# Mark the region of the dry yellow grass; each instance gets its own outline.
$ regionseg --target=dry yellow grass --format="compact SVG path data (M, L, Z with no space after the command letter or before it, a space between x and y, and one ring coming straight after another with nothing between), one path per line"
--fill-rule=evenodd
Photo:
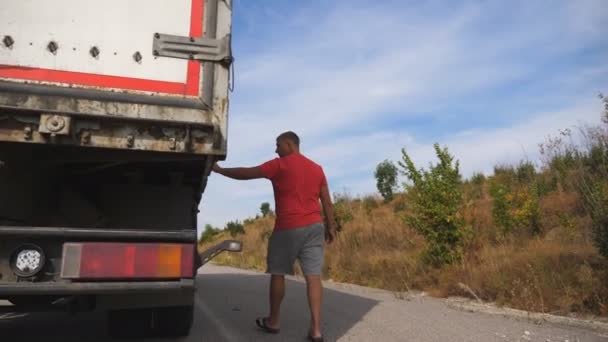
M423 238L404 223L403 216L407 208L407 199L402 194L390 203L369 199L352 199L343 204L352 215L352 219L344 224L336 242L327 248L324 278L396 291L415 289L425 291L436 296L472 296L471 291L480 298L521 309L562 314L573 313L608 315L608 261L599 256L591 241L590 220L581 210L579 200L575 194L557 191L545 196L540 202L543 234L535 236L516 235L498 239L498 229L493 225L491 212L492 202L485 188L481 195L468 202L465 209L465 216L473 231L471 239L465 244L465 255L460 263L439 268L433 268L424 264L420 257L426 243ZM217 261L227 265L264 271L267 241L273 226L273 217L265 217L245 226L246 233L238 238L244 242L244 253L221 256ZM229 237L224 232L213 240Z

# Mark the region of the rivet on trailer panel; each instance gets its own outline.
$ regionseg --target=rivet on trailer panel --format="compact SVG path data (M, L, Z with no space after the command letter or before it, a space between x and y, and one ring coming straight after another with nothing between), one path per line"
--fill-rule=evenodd
M13 44L14 46L14 41L12 37L10 35L6 35L3 40L4 45L8 48L12 48Z
M57 52L58 48L59 48L57 43L54 41L50 41L47 46L48 51L55 55Z
M93 46L90 50L89 52L90 54L93 58L97 58L100 54L100 50L95 46Z
M140 52L138 51L133 55L133 59L138 63L142 63L141 62L143 58Z

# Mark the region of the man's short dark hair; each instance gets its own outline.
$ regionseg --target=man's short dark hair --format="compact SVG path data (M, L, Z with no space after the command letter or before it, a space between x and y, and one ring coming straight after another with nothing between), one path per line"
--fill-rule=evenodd
M287 139L288 140L295 144L295 145L299 147L300 143L300 139L297 134L291 131L290 131L280 134L277 138L277 140Z

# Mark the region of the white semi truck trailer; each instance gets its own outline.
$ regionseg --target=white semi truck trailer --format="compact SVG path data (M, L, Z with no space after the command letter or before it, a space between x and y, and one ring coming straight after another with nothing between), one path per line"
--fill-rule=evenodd
M239 242L226 241L201 254L197 253L197 212L210 170L215 161L226 159L228 103L231 62L231 0L0 0L0 299L13 303L10 311L103 310L108 312L108 326L111 334L125 336L148 335L182 336L188 334L192 323L196 269L222 250L240 250Z

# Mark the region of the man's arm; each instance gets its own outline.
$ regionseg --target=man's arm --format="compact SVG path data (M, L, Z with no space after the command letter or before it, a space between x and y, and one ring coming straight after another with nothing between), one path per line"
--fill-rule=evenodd
M245 180L261 178L265 177L263 172L260 167L247 167L225 168L221 168L216 162L212 169L215 172L230 178L240 180Z
M326 230L326 239L328 243L332 243L336 236L336 229L333 210L333 207L330 196L328 187L329 186L325 185L321 187L320 198L325 216Z

